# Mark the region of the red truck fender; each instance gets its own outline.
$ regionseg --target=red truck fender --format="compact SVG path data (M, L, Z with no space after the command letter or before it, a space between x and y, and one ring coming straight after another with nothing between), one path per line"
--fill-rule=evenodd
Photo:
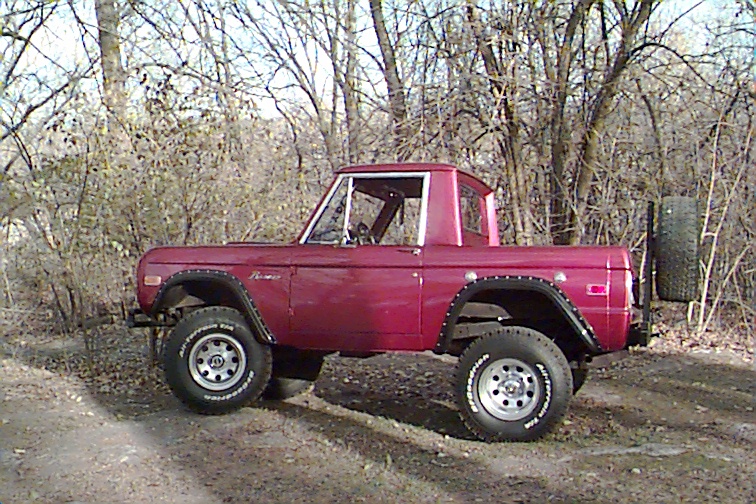
M165 281L158 292L150 312L153 317L163 310L177 305L183 297L192 296L204 301L208 304L226 305L237 309L243 314L259 342L266 344L275 344L275 338L265 323L250 294L246 288L238 278L231 274L220 270L199 269L178 272ZM205 298L209 293L217 297L221 295L225 296L222 301L218 299L209 300Z
M447 352L452 341L456 322L466 303L481 293L488 291L524 291L536 293L546 298L566 321L569 326L587 349L587 353L598 354L603 351L591 325L587 322L578 309L557 285L541 278L525 276L496 276L478 279L465 285L457 294L451 303L445 317L434 352L438 354L442 354Z

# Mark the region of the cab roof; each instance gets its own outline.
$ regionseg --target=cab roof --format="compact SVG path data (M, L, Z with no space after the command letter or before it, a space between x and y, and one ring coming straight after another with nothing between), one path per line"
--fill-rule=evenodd
M450 164L438 163L389 163L385 164L370 164L347 166L336 171L337 174L374 173L429 172L447 172L445 173L457 172L483 194L493 192L490 187L477 177Z
M449 172L458 170L455 166L447 164L431 163L391 163L389 164L376 164L356 165L344 167L338 170L337 173L351 173L374 172L425 172L442 171Z

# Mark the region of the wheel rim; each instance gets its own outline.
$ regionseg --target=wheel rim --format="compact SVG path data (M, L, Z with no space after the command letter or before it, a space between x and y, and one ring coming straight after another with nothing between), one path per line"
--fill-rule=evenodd
M541 394L541 386L534 368L528 364L517 359L508 358L495 361L490 364L482 371L478 384L478 393L482 406L492 415L498 419L506 421L516 421L526 417L534 411L539 401Z
M235 385L241 380L246 364L246 355L240 342L228 334L214 333L203 336L193 346L189 356L189 371L194 381L200 386L208 390L215 391L227 390Z

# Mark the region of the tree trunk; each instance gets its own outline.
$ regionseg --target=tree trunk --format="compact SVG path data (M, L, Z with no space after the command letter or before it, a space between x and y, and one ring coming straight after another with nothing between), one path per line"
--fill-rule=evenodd
M346 50L347 54L346 71L344 78L344 87L342 91L344 96L345 112L347 127L347 140L348 160L350 164L356 163L359 158L359 130L360 132L357 92L356 66L357 60L355 35L356 29L356 19L355 6L356 0L348 0L347 10L346 43L347 45Z
M382 10L382 0L370 0L370 5L374 28L383 59L383 72L388 91L388 100L394 127L395 141L397 146L396 155L398 161L404 161L408 149L407 143L406 107L404 90L395 59L394 47L389 39Z
M575 191L575 204L570 213L569 228L569 243L574 245L579 243L583 233L583 225L582 220L586 212L590 188L593 182L596 169L599 133L604 129L605 121L617 92L619 81L631 58L631 52L640 28L648 21L653 7L660 0L641 0L637 10L628 17L628 13L623 13L621 17L622 29L622 40L613 62L605 75L603 83L597 95L581 144L580 162Z
M124 103L124 72L121 60L121 54L119 30L119 15L116 0L95 0L95 8L99 33L99 46L100 50L103 82L103 103L116 118L120 117Z
M565 117L565 110L568 94L568 87L573 51L572 45L578 28L593 4L595 0L580 0L571 13L567 23L566 30L557 54L556 73L552 75L554 90L554 109L552 113L551 130L551 195L550 212L553 220L551 233L553 241L558 244L563 244L569 242L570 224L569 217L571 213L572 201L570 191L566 190L564 177L565 161L568 150L569 135Z
M468 20L473 28L477 46L483 60L496 108L495 112L497 116L501 115L505 128L497 134L502 135L497 141L505 162L506 186L510 189L514 205L511 209L515 234L515 240L518 245L532 245L534 241L533 219L528 196L528 185L521 153L522 149L520 138L520 121L514 104L517 98L513 89L514 85L505 85L504 70L492 47L490 38L486 36L477 17L476 6L469 0L467 6ZM489 129L493 131L497 129L493 123L498 121L488 119ZM510 82L517 82L516 74L510 76Z

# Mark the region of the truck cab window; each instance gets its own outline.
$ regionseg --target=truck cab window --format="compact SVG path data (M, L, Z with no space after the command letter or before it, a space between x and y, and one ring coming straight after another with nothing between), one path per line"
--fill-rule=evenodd
M482 197L473 189L465 185L460 185L459 196L460 194L460 208L462 231L474 233L480 235L484 234L483 225L482 211L484 207L484 202Z
M306 242L311 243L351 245L417 245L419 241L424 177L406 175L378 177L373 176L365 177L356 175L344 177L323 209Z

